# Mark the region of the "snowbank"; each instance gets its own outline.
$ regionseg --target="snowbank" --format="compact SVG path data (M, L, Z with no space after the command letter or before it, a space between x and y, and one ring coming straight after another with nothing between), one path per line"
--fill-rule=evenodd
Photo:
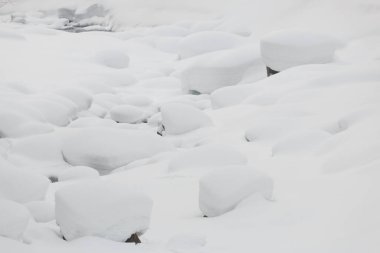
M338 41L326 35L300 31L290 30L285 30L281 31L273 32L261 38L261 55L266 65L276 71L281 71L291 67L307 64L319 64L328 63L333 60L335 51L339 45Z
M62 150L65 160L72 165L79 165L88 166L97 169L102 174L107 173L116 168L120 167L136 160L149 157L161 152L165 152L170 150L174 147L165 140L158 136L147 132L132 130L95 127L85 128L76 129L63 139L63 145Z
M174 135L181 134L192 131L199 128L208 126L212 125L211 119L202 111L190 105L182 103L168 103L161 106L162 124L164 128L164 133Z
M62 234L66 240L71 240L85 236L96 236L105 238L116 241L125 242L133 233L142 234L149 227L150 217L152 206L152 201L149 197L142 193L132 191L128 189L123 185L119 184L108 183L96 180L87 181L67 186L61 189L56 192L56 219Z
M30 215L27 209L22 205L12 201L3 199L0 199L0 211L1 209L0 218L0 236L2 236L14 239L20 239L28 225L30 219Z
M199 185L199 206L203 214L209 217L218 216L227 212L235 208L237 204L250 195L258 193L267 199L271 199L273 190L273 180L268 176L250 167L242 166L234 166L230 167L226 167L222 169L213 171L201 178Z

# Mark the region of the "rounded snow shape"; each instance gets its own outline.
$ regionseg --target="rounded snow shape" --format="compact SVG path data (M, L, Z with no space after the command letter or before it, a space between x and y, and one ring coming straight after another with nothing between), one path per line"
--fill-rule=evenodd
M195 130L199 128L208 126L212 125L212 121L204 112L197 108L193 106L182 103L168 103L161 106L162 122L165 129L165 133L174 135L186 133Z
M148 117L147 113L143 110L138 107L130 105L118 105L120 106L116 106L111 109L110 114L111 118L117 122L124 123L137 123L142 121Z
M222 169L213 171L201 178L199 186L199 203L200 209L203 213L205 215L209 217L218 216L227 212L235 208L242 200L255 193L261 194L265 199L271 199L273 190L273 180L265 174L247 166L233 166L231 167L226 167Z
M339 47L339 43L334 39L326 35L308 32L291 30L283 30L268 34L261 39L261 53L263 60L268 67L275 71L281 71L294 66L309 64L319 64L331 62L333 59L335 50Z
M182 170L208 167L211 168L220 166L237 165L246 165L247 161L246 157L241 153L230 147L226 146L203 146L195 148L180 153L173 158L168 165L169 171L178 171Z
M0 160L0 197L6 198L17 202L24 203L36 200L42 200L45 196L47 190L49 186L50 182L47 177L25 171L12 166L3 161Z
M70 108L63 104L59 102L56 102L52 100L43 98L36 98L27 101L27 104L36 109L39 110L49 123L51 123L58 126L66 126L70 121L73 116L73 112Z
M20 136L27 136L32 135L49 133L54 131L54 129L51 125L39 122L29 122L24 124L23 124L18 127L15 128L15 131L17 131L17 135Z
M84 166L75 166L66 170L58 176L58 181L63 181L79 179L90 178L95 178L99 177L99 172L96 170L90 167Z
M124 96L123 99L126 104L130 105L143 107L152 105L153 104L153 100L150 98L146 96L140 95L127 95L129 96Z
M99 63L111 68L114 68L119 69L128 67L129 63L129 57L121 51L115 50L105 50L107 51L102 51L98 53L97 52L96 58Z
M168 151L174 148L169 142L158 136L149 132L134 130L107 128L101 128L95 127L93 128L85 128L77 129L63 139L62 153L66 161L72 165L80 165L92 167L100 172L100 174L105 174L116 168L120 167L136 160L150 157L158 153Z
M17 137L22 136L24 131L18 129L21 125L26 124L26 123L31 121L31 119L24 115L18 112L14 111L0 111L0 138L9 137Z
M180 80L182 81L183 89L190 92L201 93L210 93L217 89L227 86L235 85L241 81L247 69L258 64L261 64L261 58L259 54L259 50L255 47L242 47L240 48L213 52L203 56L199 56L195 61L182 69L179 73Z
M241 44L242 40L239 36L230 33L215 31L204 31L202 32L194 33L182 39L179 44L179 53L182 58L186 58L205 53L220 50L233 48Z
M73 184L62 188L57 191L55 196L56 202L56 220L65 239L70 240L86 236L97 236L116 241L123 242L130 238L132 234L142 234L149 226L151 212L153 202L148 196L142 193L129 190L123 185L108 182L108 183L97 180L90 180L90 181Z
M49 222L55 219L55 215L54 204L51 203L46 201L35 201L25 204L25 205L36 222L42 222L40 223Z
M55 93L73 102L77 107L79 111L88 109L91 105L92 101L92 96L86 91L84 89L76 88L68 87L70 88L63 88L56 91Z
M0 236L2 236L14 239L20 239L28 225L30 217L29 211L22 205L18 203L8 200L0 199Z
M75 128L90 127L112 127L117 125L117 123L115 121L108 119L99 118L95 117L82 117L84 118L79 118L71 122L68 126L69 127Z

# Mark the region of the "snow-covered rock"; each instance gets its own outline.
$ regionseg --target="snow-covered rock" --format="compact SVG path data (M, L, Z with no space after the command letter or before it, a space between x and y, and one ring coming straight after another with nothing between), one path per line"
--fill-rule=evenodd
M149 157L161 152L165 152L170 150L174 147L168 142L162 138L154 134L147 132L135 130L117 129L95 127L93 128L85 128L77 129L64 138L62 150L65 160L72 165L79 165L88 166L96 169L102 174L107 173L116 168L120 167L136 160Z
M67 169L58 176L58 181L63 181L79 179L90 178L95 178L99 177L99 172L96 170L90 167L84 166L74 166L68 169Z
M222 169L213 171L201 178L199 185L199 206L204 215L209 217L218 216L227 212L233 209L244 199L253 194L260 194L267 199L271 199L273 190L273 180L268 176L261 172L246 166L233 166L229 167L226 167Z
M291 67L306 64L319 64L331 62L333 59L335 50L339 47L339 43L334 39L327 35L294 30L282 30L268 34L261 39L261 54L266 65L276 71L281 71Z
M199 128L208 126L212 125L212 121L204 112L193 106L181 103L167 103L161 106L162 122L166 134L172 134L174 135L181 134L192 131Z
M127 189L124 184L116 184L109 182L104 182L97 180L90 180L90 181L73 184L60 189L56 193L56 219L57 223L60 227L62 234L66 240L71 240L85 236L96 236L122 242L126 241L132 234L136 233L139 235L143 233L148 229L153 202L147 195Z
M242 43L242 38L236 35L230 33L215 31L205 31L201 32L195 33L189 35L181 40L179 44L179 53L182 58L186 58L209 52L221 50L234 48Z
M12 200L17 202L24 203L36 200L40 200L44 199L47 190L50 182L46 177L26 171L16 168L0 158L0 197Z
M84 110L88 109L91 105L92 101L92 97L86 90L79 88L69 87L67 88L63 88L56 91L55 93L66 98L70 100L77 106L78 110Z
M129 58L123 51L117 50L105 50L97 53L95 57L96 61L101 64L111 68L121 69L123 68L127 68L129 64Z
M148 117L148 116L147 112L140 108L135 106L129 105L118 105L120 106L116 106L111 109L110 114L111 118L117 122L124 123L138 123L142 121Z
M54 204L50 202L46 201L33 201L25 204L25 206L29 211L32 216L36 222L49 222L55 219L55 215Z
M2 199L0 199L0 236L2 236L18 240L21 238L24 232L28 225L30 219L30 215L27 209L22 205L13 201Z
M210 168L217 168L221 166L244 165L247 163L247 159L243 154L228 146L221 146L211 145L209 146L204 146L198 147L184 151L176 155L170 162L168 166L170 172L172 172L190 169L191 170L195 170L199 168L203 169Z
M248 69L257 65L262 65L262 63L258 47L250 46L238 47L240 48L219 51L206 54L198 57L192 62L177 72L182 82L184 91L204 93L210 93L217 89L222 87L234 85L240 82Z

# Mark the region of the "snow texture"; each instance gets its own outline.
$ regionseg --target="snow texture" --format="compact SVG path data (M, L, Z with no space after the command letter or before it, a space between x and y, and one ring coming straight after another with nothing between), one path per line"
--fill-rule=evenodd
M0 208L1 212L0 217L0 236L8 237L9 238L19 240L22 236L25 230L28 225L30 219L30 215L27 209L22 205L10 200L0 199Z

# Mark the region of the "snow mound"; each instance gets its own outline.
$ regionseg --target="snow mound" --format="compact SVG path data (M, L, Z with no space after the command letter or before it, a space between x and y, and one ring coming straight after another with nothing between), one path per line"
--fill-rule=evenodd
M63 235L66 240L72 240L80 237L89 236L96 236L116 241L125 242L133 233L142 234L148 229L153 202L149 197L142 193L131 191L121 184L108 183L96 180L92 180L87 182L70 185L60 189L56 193L56 219Z
M88 166L96 169L102 174L107 173L116 168L120 167L136 160L149 157L161 152L165 152L170 150L174 147L168 142L162 138L154 134L148 132L133 130L94 127L92 128L83 128L77 129L64 138L62 150L65 160L72 165L79 165Z
M0 110L0 137L17 137L25 135L28 131L28 130L21 127L31 121L31 119L25 115L17 111L7 110Z
M178 74L183 85L183 90L191 92L210 93L219 88L227 86L235 85L240 82L248 69L262 64L258 48L259 47L246 46L228 50L223 50L206 54L198 57L191 63L179 70Z
M74 166L70 168L69 168L59 175L58 180L59 181L63 181L79 179L88 178L94 178L99 177L99 172L96 170L90 167L82 166Z
M0 199L0 211L1 209L0 218L0 236L2 236L18 240L22 237L22 235L27 227L30 219L30 215L27 209L22 205L18 203L8 200Z
M40 222L42 223L49 222L55 219L55 215L54 204L51 203L46 201L31 201L33 202L29 202L25 205L36 222Z
M271 199L273 190L273 180L265 174L250 167L244 166L233 166L229 167L226 167L222 169L213 171L201 178L199 185L199 206L204 215L209 217L218 216L227 212L233 209L244 199L253 194L260 194L267 199Z
M47 190L49 186L50 182L46 177L16 168L0 158L0 197L12 200L17 202L24 203L36 200L40 200L44 199Z
M179 53L181 58L186 58L206 53L226 49L230 49L236 47L242 43L242 38L236 35L230 33L215 31L206 31L202 32L194 33L182 39L179 44Z
M67 88L63 88L56 91L55 93L65 98L70 100L77 106L78 110L79 111L88 109L91 105L92 101L92 97L88 92L83 89L71 87Z
M339 47L339 43L334 39L326 35L294 30L284 30L273 32L265 36L261 40L261 54L266 65L272 69L277 71L281 71L294 66L309 64L319 64L328 63L333 60L335 50Z
M172 134L174 135L186 133L195 130L199 128L208 126L212 125L212 121L204 112L193 106L181 103L168 103L161 106L162 124L165 130L165 134Z
M205 169L205 167L215 168L216 167L234 165L246 165L247 161L246 157L241 153L230 147L226 146L202 146L187 150L182 152L175 156L170 162L168 166L169 170L173 172L178 171L190 169L193 170L199 168Z
M116 106L111 109L110 114L111 118L117 122L124 123L137 123L141 122L146 119L148 115L147 115L146 111L143 110L138 107L130 105L118 105L120 106Z
M127 68L129 64L129 58L123 51L115 50L103 50L105 51L101 51L96 54L95 58L98 63L111 68L120 69Z
M123 96L124 103L126 104L135 106L140 107L144 107L149 106L153 104L153 100L150 97L142 95L125 95L127 96Z
M68 126L69 127L75 128L90 127L114 127L118 124L115 121L108 119L99 118L95 117L81 117L83 118L79 118L71 122Z

